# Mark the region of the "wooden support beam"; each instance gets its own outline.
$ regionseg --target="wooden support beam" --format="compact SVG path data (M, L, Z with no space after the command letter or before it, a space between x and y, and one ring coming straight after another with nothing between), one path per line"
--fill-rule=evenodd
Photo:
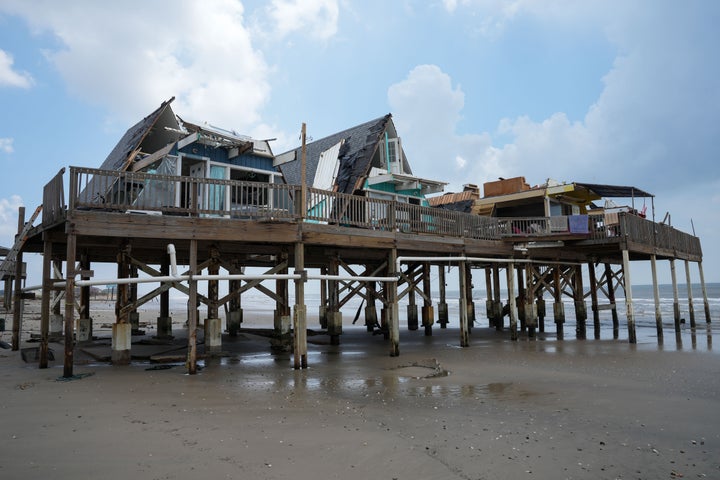
M702 264L702 260L697 262L699 273L701 286L703 298L704 310L707 325L711 323L710 307L709 305L706 285L704 275Z
M76 244L76 237L72 224L67 226L68 231L67 240L66 268L67 268L66 278L65 301L65 316L64 337L65 348L63 377L68 378L73 376L74 350L74 296L75 278Z
M186 365L189 374L197 374L197 325L198 321L197 316L197 281L192 279L189 283L188 318L188 355ZM197 274L197 240L191 238L190 242L189 261L189 270L192 275Z
M515 269L512 264L508 264L506 269L507 273L507 288L509 300L509 314L510 320L511 340L516 341L518 340L518 331L517 320L518 316L517 309L517 305L515 301Z
M460 347L469 347L469 331L468 322L467 299L467 289L466 284L467 280L466 269L466 262L461 260L458 264L458 279L459 283L458 287L459 295L459 314L460 336Z
M690 327L695 330L696 324L694 310L693 298L691 278L690 274L689 261L685 259L684 263L685 263L686 280L688 300L688 307L690 322Z
M613 339L619 339L619 321L616 302L615 291L615 283L614 276L611 265L609 263L605 263L605 273L607 285L607 296L612 308L611 312L613 328Z
M595 262L591 260L588 264L588 272L590 285L591 307L593 318L594 336L595 340L600 339L600 313L598 302L598 285L596 273Z
M305 304L305 279L295 279L295 310L293 316L294 349L293 349L295 369L307 368L307 323L306 316L307 308ZM295 244L294 260L295 262L295 274L303 275L305 273L304 256L304 245L299 242Z
M584 292L582 264L580 264L573 266L573 279L574 301L576 320L576 338L581 339L586 339L586 328L587 312L586 305L584 301Z
M41 320L41 336L39 362L39 368L44 369L48 367L49 353L49 336L50 314L50 297L52 292L51 285L51 260L53 245L51 241L45 240L43 245L42 274Z
M501 281L500 280L500 268L499 264L494 264L492 268L493 270L493 286L495 321L495 325L496 331L502 331L504 324L504 319L501 295L500 290Z
M662 344L663 340L663 332L662 317L660 303L660 295L657 275L656 256L654 253L651 257L651 265L652 279L654 298L656 329L659 344Z
M432 334L432 327L434 323L434 313L432 303L431 280L431 268L430 263L424 261L422 268L422 283L423 288L422 292L423 304L421 311L422 324L425 329L425 335L428 336Z
M386 282L385 289L387 292L387 296L389 312L388 325L388 330L390 342L390 356L399 356L399 311L397 291L397 282ZM397 250L393 248L389 251L387 263L388 276L393 276L397 274L396 270Z
M22 289L22 279L23 251L21 247L17 252L15 259L13 303L13 319L12 342L12 351L17 351L20 349L22 330L21 328L23 308ZM20 206L18 210L18 218L17 229L18 227L17 241L19 241L25 225L25 206Z
M679 305L679 297L677 277L674 259L670 259L671 278L673 290L673 301L674 323L675 332L678 333L680 332L681 317Z
M634 310L632 294L632 288L630 272L630 266L629 253L626 249L622 251L623 261L623 271L624 287L626 299L629 343L633 344L637 343L634 315Z
M553 293L554 301L553 306L554 320L556 324L556 333L558 340L563 339L564 333L564 326L565 318L564 305L561 298L562 294L560 265L555 265L553 268L553 276L554 284Z

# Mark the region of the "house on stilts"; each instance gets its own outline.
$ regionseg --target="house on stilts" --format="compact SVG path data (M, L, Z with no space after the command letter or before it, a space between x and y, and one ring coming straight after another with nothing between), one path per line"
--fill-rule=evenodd
M470 345L472 327L482 325L474 304L473 271L484 270L487 294L485 314L491 327L508 330L513 341L524 331L531 337L545 328L544 292L551 294L557 334L562 338L564 318L562 295L570 292L574 299L579 337L585 337L586 299L589 295L597 332L597 312L608 307L617 318L614 294L621 286L626 294L629 341L635 341L629 266L632 260L669 260L674 270L674 261L697 262L702 279L702 252L698 238L642 216L635 207L595 206L598 200L630 192L632 199L653 197L637 188L584 184L529 186L520 178L485 185L485 197L472 185L462 193L441 195L445 182L415 177L390 114L308 143L303 128L301 146L275 156L268 140L258 140L213 125L188 122L171 110L172 98L128 130L99 169L70 167L66 179L64 168L44 186L43 203L27 222L21 208L17 241L0 270L11 298L20 300L22 253L42 253L40 367L48 367L48 342L52 335L65 338L64 376L72 375L75 348L92 340L93 325L89 289L95 285L117 284L116 321L112 327L111 361L117 365L131 361L132 337L139 327L139 306L159 297L158 337L175 335L168 303L171 289L187 295L187 367L194 374L199 356L221 354L224 338L238 335L243 323L243 295L254 289L274 304L273 339L292 346L294 368L307 367L308 307L316 308L321 328L333 344L340 344L346 319L341 312L351 298L362 298L366 330L383 334L371 341L387 341L390 355L400 354L400 301L406 303L407 328L432 336L436 319L441 329L456 321L461 346ZM448 319L446 274L449 264L457 268L459 319ZM113 264L118 278L96 279L92 265ZM306 305L305 286L317 281L321 299L318 305ZM13 331L19 345L21 307L13 301ZM140 296L137 284L150 283L152 290ZM500 297L503 269L508 300ZM589 289L583 284L583 267L588 266ZM204 332L203 346L196 341L200 323ZM597 296L604 291L607 302Z

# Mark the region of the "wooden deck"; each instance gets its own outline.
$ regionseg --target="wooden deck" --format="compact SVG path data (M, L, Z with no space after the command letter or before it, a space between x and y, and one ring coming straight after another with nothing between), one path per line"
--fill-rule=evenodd
M295 368L307 367L305 284L309 268L321 271L321 323L334 344L342 333L341 307L355 294L366 300L365 321L369 331L378 327L390 341L390 355L399 354L399 298L408 297L408 329L418 329L415 294L422 298L422 325L430 336L436 315L441 327L448 323L445 293L445 264L458 266L461 346L467 346L475 315L472 269L484 269L486 284L486 315L490 325L501 331L508 315L511 339L518 339L518 322L531 337L536 328L544 328L544 291L552 295L557 336L562 339L564 322L563 295L574 298L578 338L585 338L586 297L591 297L596 336L600 334L598 310L612 308L614 332L619 328L614 293L622 287L628 301L627 316L630 342L635 340L629 272L630 260L670 261L675 285L674 260L684 260L688 280L688 261L698 262L702 276L702 253L699 238L633 215L515 218L495 218L289 185L168 176L70 167L66 204L62 170L45 186L42 223L30 230L23 251L43 253L41 367L46 366L50 298L57 276L50 273L66 261L65 298L65 376L72 375L76 313L91 331L88 286L93 276L91 263L116 263L118 273L117 330L113 330L113 361L120 363L130 360L130 324L138 306L160 295L159 331L168 324L168 290L176 288L189 296L189 304L207 305L206 348L218 348L221 336L219 306L228 308L228 331L236 333L242 320L241 295L254 287L276 303L275 329L280 337L294 331ZM197 309L188 309L189 372L195 373ZM245 267L264 267L267 277L276 281L275 292L242 273ZM160 286L138 299L136 283L141 273ZM169 263L189 266L183 281L168 277ZM433 305L430 267L438 267L439 304ZM218 280L229 280L228 295L219 298ZM501 268L506 274L507 304L501 296ZM296 305L289 304L289 281L294 281ZM77 313L74 286L79 279L82 286ZM588 267L590 292L583 285L583 265ZM207 281L207 296L198 293L198 281ZM597 292L606 294L608 303L604 306ZM54 303L54 315L61 316L58 302ZM382 309L379 317L375 311L376 300ZM595 267L604 267L604 273L596 275ZM676 307L676 329L679 329L679 311ZM661 322L658 318L658 336L662 336ZM175 252L169 260L169 244Z

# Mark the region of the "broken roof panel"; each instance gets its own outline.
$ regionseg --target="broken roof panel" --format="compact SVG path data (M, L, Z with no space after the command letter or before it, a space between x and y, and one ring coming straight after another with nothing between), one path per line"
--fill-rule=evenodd
M368 172L376 146L388 125L392 115L388 114L384 116L306 144L306 179L308 185L313 185L317 169L322 153L330 149L335 145L344 140L342 147L337 155L340 160L340 171L338 175L338 191L345 193L354 193L358 180ZM301 146L281 155L285 157L292 157L291 152L295 152L295 160L288 161L278 166L287 184L299 185L301 181Z
M602 197L619 198L644 197L654 197L654 195L632 186L622 186L598 184L582 183L576 182L575 184L591 190Z

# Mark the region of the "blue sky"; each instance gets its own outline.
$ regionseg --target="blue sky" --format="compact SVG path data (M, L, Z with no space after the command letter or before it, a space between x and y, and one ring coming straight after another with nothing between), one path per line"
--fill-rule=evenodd
M317 139L392 111L415 175L449 182L451 191L468 182L480 184L498 177L524 176L531 185L555 180L632 185L654 193L657 220L670 212L674 227L691 233L693 225L703 244L706 281L720 281L720 255L714 247L720 242L720 155L720 61L716 51L720 41L720 2L711 1L431 0L422 1L276 0L267 2L222 0L97 2L89 0L43 1L0 0L0 245L10 245L16 228L18 204L30 210L41 203L42 187L62 166L99 166L126 129L174 95L174 110L185 119L210 123L260 138L275 138L276 154L297 145L301 122L307 122L309 135ZM648 269L640 265L634 283L649 282ZM669 266L660 265L661 280L669 281Z

